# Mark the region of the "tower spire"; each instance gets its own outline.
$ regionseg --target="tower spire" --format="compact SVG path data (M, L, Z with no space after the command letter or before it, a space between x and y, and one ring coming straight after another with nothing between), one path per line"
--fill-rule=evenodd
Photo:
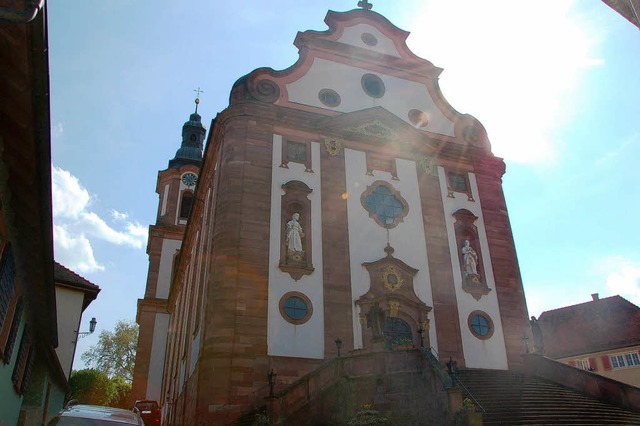
M184 123L182 130L182 142L180 147L177 151L175 157L169 161L169 168L179 168L186 164L193 164L201 167L203 146L206 130L201 121L201 117L198 113L198 106L200 101L197 96L195 100L196 107L194 113L190 114L189 120ZM199 95L203 91L199 88L193 90Z

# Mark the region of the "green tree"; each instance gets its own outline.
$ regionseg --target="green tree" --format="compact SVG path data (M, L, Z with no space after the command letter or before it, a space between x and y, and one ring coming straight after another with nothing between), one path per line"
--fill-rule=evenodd
M90 347L86 352L82 354L81 358L87 365L105 373L109 378L121 377L129 383L132 383L138 336L138 325L133 321L120 320L116 324L115 328L113 332L106 330L100 332L98 343Z
M108 405L115 393L115 387L113 383L105 373L94 369L83 369L85 370L73 371L70 377L69 382L71 389L71 399L74 399L81 403L97 405Z
M112 407L127 409L131 409L132 407L130 399L131 395L132 386L124 379L120 377L116 377L111 380L112 384L114 387L114 394L108 405Z

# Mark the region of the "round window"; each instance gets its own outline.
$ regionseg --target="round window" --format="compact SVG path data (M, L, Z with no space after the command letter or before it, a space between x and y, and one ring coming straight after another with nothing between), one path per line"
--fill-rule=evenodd
M380 98L384 96L385 92L385 86L382 80L377 75L371 74L366 74L362 76L361 82L363 90L370 96L374 98Z
M377 45L378 41L376 37L373 34L369 33L363 33L361 36L362 41L367 45L369 46L373 46Z
M335 91L331 89L323 89L319 92L318 96L320 100L325 106L332 107L336 107L340 105L341 101L339 94Z
M473 335L478 338L484 340L488 339L492 336L494 331L494 327L493 323L491 319L485 312L479 311L474 311L469 315L468 320L468 325Z
M307 322L311 316L313 311L311 301L303 294L299 292L289 292L282 297L279 304L280 312L284 319L290 323L298 325Z
M408 116L409 120L415 127L420 128L425 128L428 123L428 116L425 112L415 109L409 110Z

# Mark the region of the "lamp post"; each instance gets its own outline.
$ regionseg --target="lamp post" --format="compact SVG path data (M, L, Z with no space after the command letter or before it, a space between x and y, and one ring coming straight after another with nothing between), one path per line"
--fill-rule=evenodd
M417 331L419 335L420 341L420 347L423 348L424 348L423 334L425 330L422 328L422 324Z
M268 374L269 393L269 397L273 398L274 394L274 390L275 378L277 375L272 368Z
M340 357L341 355L340 351L343 343L340 338L336 338L338 339L335 339L335 343L337 348L337 356Z
M97 323L96 317L92 317L92 318L89 323L90 327L89 326L89 331L83 332L79 332L79 330L76 330L77 335L77 339L79 339L87 336L93 333L95 330ZM72 342L75 343L77 342Z

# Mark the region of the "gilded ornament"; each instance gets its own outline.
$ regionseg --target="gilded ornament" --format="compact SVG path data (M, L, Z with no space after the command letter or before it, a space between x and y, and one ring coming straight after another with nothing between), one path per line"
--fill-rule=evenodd
M392 317L396 317L399 309L400 307L400 302L396 301L390 301L388 302L389 310L389 316Z
M438 167L437 159L434 157L428 156L424 156L418 159L418 163L421 169L426 173L432 176L437 176L437 165Z
M399 274L398 274L393 266L389 266L383 273L382 278L384 286L391 291L394 291L398 289L403 285L404 281Z
M327 152L331 157L335 157L339 155L343 152L344 145L342 141L338 139L332 138L325 138L327 137L321 139L324 144Z

